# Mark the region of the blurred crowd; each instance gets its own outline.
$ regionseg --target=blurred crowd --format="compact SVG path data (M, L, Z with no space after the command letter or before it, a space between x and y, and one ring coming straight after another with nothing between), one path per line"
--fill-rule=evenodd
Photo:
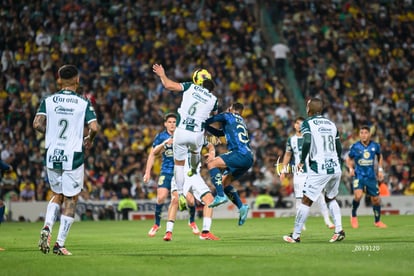
M41 99L57 91L56 72L61 65L69 63L77 65L81 73L80 93L89 98L96 110L101 129L94 146L87 154L85 165L87 178L81 200L116 200L130 196L136 199L155 198L160 159L155 165L152 178L147 184L142 181L146 160L154 137L163 127L163 114L177 110L181 97L165 90L150 68L155 63L163 64L169 77L178 81L188 81L196 68L204 67L211 72L217 85L214 93L218 95L221 110L225 110L234 100L246 105L245 115L251 135L251 143L256 155L255 165L250 172L234 184L243 197L255 196L264 188L273 196L290 196L293 190L290 181L282 183L274 171L274 165L283 154L286 140L293 131L292 123L298 114L290 107L288 82L274 75L272 55L268 53L271 46L260 24L260 8L264 6L274 19L275 29L291 50L289 59L304 97L319 96L327 102L326 114L340 127L345 150L357 139L357 127L362 124L372 125L373 137L381 144L385 160L386 184L392 194L414 194L413 143L414 126L413 95L414 73L413 6L406 1L372 3L360 1L235 1L196 0L134 1L77 0L67 3L60 1L0 1L0 51L1 55L0 90L0 133L1 159L13 166L14 171L2 175L0 193L1 199L21 201L48 200L51 194L43 165L43 137L32 129L32 121ZM350 180L344 167L344 177L341 194L350 194ZM222 144L217 152L226 150ZM207 182L209 173L204 170Z
M412 1L333 1L279 1L275 4L267 3L272 11L272 17L291 53L292 65L297 80L305 97L316 96L322 98L327 105L325 115L338 124L346 151L358 138L357 127L363 125L369 125L374 139L381 144L387 174L386 183L391 194L414 195L414 162L414 42L413 38L414 26L414 6Z

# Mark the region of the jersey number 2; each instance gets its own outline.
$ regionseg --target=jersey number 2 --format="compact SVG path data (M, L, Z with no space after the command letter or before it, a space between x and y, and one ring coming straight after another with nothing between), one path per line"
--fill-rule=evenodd
M63 119L59 121L59 125L61 128L59 135L59 138L65 140L67 139L67 136L65 134L66 131L68 126L68 121L65 119Z

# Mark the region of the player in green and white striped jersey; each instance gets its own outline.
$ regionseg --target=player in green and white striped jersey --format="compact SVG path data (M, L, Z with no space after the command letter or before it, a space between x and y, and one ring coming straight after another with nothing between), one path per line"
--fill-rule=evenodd
M302 172L304 164L309 164L309 169L307 173L307 178L304 187L302 202L298 209L295 220L294 231L292 234L282 237L286 242L293 243L300 242L300 237L303 225L307 220L312 203L317 200L321 193L325 190L325 197L327 204L335 225L335 232L329 242L334 242L343 240L346 237L342 227L342 220L340 208L336 200L337 195L342 173L340 160L342 149L337 128L333 122L321 115L323 110L323 101L317 98L312 98L307 103L307 110L308 118L302 123L301 130L304 139L302 148L302 152L297 169Z
M303 141L303 136L300 130L302 123L305 119L302 117L297 117L295 121L294 126L295 134L289 137L286 146L285 153L283 158L282 169L280 176L281 181L283 182L287 175L291 172L293 176L293 180L294 192L296 200L295 202L296 210L298 210L302 200L303 195L303 191L306 178L307 164L303 168L303 173L296 170L289 170L289 168L295 168L299 163L301 157ZM329 216L329 212L327 206L324 196L322 192L316 201L319 205L320 211L324 219L325 225L332 230L335 226L331 221ZM305 224L302 229L305 230Z
M60 91L42 100L33 122L34 129L45 134L45 146L46 154L45 158L47 174L53 196L48 205L44 224L39 242L39 248L44 254L49 253L52 228L56 220L56 216L62 208L60 219L60 226L56 242L52 252L59 255L72 255L64 246L70 228L74 221L77 199L84 186L84 149L91 147L95 136L98 131L98 125L94 109L89 100L76 93L79 83L79 71L74 65L63 65L58 72L58 83L61 87ZM84 138L84 130L85 124L89 129L89 134Z

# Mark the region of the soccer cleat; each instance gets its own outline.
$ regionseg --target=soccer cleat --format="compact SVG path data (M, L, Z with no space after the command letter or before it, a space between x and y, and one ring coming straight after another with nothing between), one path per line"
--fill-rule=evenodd
M197 174L197 170L192 168L191 167L190 171L188 171L187 175L190 177L196 174Z
M168 231L169 232L166 232L165 236L163 238L164 241L171 241L172 239L172 232Z
M239 211L239 218L238 225L240 226L244 224L247 218L247 217L249 210L249 206L246 204L242 206Z
M207 207L213 208L223 204L227 202L228 200L229 199L225 196L217 196L213 199L215 200Z
M161 226L159 226L156 224L154 224L152 228L149 230L148 235L150 237L154 237L158 231L160 227Z
M59 255L63 255L68 256L73 254L67 250L64 246L61 246L56 242L53 248L53 253Z
M330 229L334 229L335 227L336 226L332 223L327 224L327 227Z
M189 226L192 230L193 234L198 235L200 234L199 228L197 226L195 222L190 223L188 224Z
M202 240L220 240L220 239L210 232L205 232L207 233L201 233L199 237Z
M358 218L356 217L352 217L351 215L351 224L352 228L358 228L359 226L358 222Z
M38 242L39 248L39 250L43 252L45 254L49 253L50 249L51 235L49 228L49 227L46 226L41 230L39 244Z
M334 233L334 234L330 240L328 241L332 243L334 242L341 241L345 238L345 233L342 229L340 232L336 233Z
M180 194L179 197L179 211L183 211L187 209L187 204L186 199L184 195Z
M286 242L291 243L300 243L300 237L298 237L295 239L294 240L293 235L291 232L291 234L283 236L283 240Z
M375 223L375 226L379 228L387 228L387 225L380 221L379 221Z

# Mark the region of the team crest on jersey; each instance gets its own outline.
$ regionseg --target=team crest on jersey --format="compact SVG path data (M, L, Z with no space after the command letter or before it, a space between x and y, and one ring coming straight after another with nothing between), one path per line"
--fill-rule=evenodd
M370 155L369 151L364 151L363 156L366 160L367 159L371 156Z

